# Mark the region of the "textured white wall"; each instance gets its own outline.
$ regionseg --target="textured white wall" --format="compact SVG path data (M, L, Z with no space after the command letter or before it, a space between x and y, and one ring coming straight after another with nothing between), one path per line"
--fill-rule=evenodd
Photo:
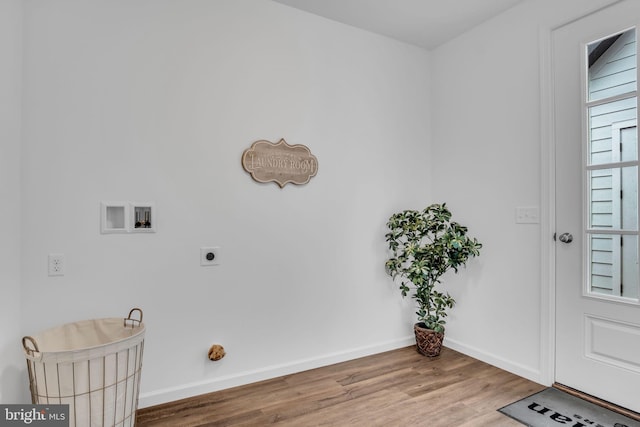
M166 0L113 1L33 0L25 2L24 66L23 219L22 329L25 334L77 319L125 315L132 306L143 307L148 328L140 405L147 405L410 344L413 311L384 273L386 220L392 212L407 207L422 207L430 198L429 52L263 0L174 1ZM241 169L241 152L257 139L279 140L307 145L319 160L319 172L307 186L279 188L274 184L257 184ZM99 234L99 204L101 200L153 201L157 203L157 234L107 235ZM47 277L47 253L65 253L66 276ZM221 246L221 266L200 267L200 246ZM214 343L224 344L228 355L216 364L207 359L207 348Z
M3 225L0 241L0 285L1 289L0 306L0 343L0 403L17 403L29 398L26 389L26 378L21 371L25 365L24 358L20 349L20 332L19 328L20 316L20 173L21 87L21 43L22 25L21 2L17 0L0 0L0 201L0 221Z
M545 66L541 45L550 29L612 2L608 0L568 0L561 2L550 0L529 0L481 25L433 51L432 85L433 160L432 167L434 199L448 201L452 210L484 245L481 256L472 262L472 272L462 270L460 275L446 277L447 288L459 302L449 321L446 344L462 351L539 382L548 382L551 368L548 364L550 335L548 327L549 300L544 292L549 285L543 266L552 232L545 236L541 234L542 226L549 226L550 218L544 215L550 203L542 186L546 179L540 172L553 167L542 155L547 140L541 136L541 71ZM540 207L541 224L515 224L516 207Z

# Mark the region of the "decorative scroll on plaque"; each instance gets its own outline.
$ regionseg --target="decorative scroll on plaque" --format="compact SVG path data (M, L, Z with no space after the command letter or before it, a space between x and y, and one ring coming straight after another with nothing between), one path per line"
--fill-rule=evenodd
M255 141L249 149L245 150L242 157L242 165L255 181L263 183L274 181L282 188L288 183L301 185L307 183L317 173L318 165L316 157L312 155L308 147L299 144L295 145L290 145L283 139L276 143L264 140Z

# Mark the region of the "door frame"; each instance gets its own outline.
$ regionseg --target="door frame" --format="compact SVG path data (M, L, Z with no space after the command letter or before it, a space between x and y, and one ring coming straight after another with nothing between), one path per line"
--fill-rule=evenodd
M540 133L541 165L540 169L541 189L540 199L541 225L540 233L541 239L541 295L540 330L541 334L540 351L540 381L546 385L551 385L555 382L556 374L555 366L556 352L555 338L556 328L556 243L553 238L556 231L556 206L555 202L556 192L556 183L555 154L556 148L555 131L555 95L553 77L553 31L586 17L601 11L625 0L612 0L605 5L601 6L568 20L546 27L541 27L539 31L539 62L540 84Z

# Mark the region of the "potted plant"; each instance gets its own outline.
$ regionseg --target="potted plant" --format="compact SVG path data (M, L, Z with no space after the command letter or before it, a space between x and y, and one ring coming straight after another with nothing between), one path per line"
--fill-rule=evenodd
M414 326L417 348L420 353L432 357L439 355L442 346L448 309L454 308L455 300L448 294L440 291L436 288L443 274L450 269L457 273L459 267L464 266L469 259L478 255L482 244L467 235L468 228L451 220L452 215L445 203L431 205L421 211L407 210L393 214L387 223L388 231L385 238L393 255L386 262L386 271L394 279L401 278L400 288L403 298L411 292L411 297L416 300L418 321Z

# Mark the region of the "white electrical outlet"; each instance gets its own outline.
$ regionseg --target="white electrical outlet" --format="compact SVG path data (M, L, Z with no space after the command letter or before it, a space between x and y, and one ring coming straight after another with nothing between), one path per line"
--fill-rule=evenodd
M200 262L201 266L208 266L219 265L220 261L220 247L201 247L200 254Z
M65 273L65 269L64 254L49 254L48 259L48 276L63 276Z

